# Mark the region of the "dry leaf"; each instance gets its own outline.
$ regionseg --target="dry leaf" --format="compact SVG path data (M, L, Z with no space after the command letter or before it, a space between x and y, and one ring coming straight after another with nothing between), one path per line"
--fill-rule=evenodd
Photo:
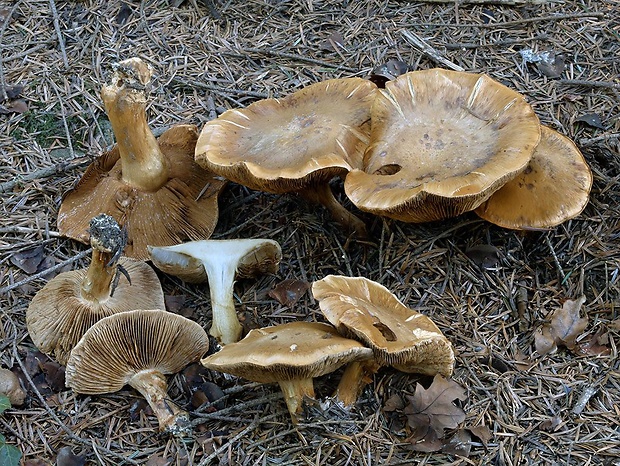
M582 122L592 127L605 130L605 126L602 123L601 119L599 115L595 113L591 113L582 115L575 119L575 122Z
M15 253L10 256L10 260L12 264L18 267L25 272L29 274L36 273L45 256L44 251L44 246L40 245L35 247L29 248Z
M489 428L489 427L483 424L475 427L468 428L472 435L478 438L485 447L486 447L488 443L492 437L492 433Z
M477 266L486 269L491 269L498 266L500 259L500 251L496 246L485 244L481 244L470 247L464 252Z
M607 331L600 327L597 332L591 335L588 339L581 342L578 347L578 353L584 355L598 356L609 355L612 350L607 345L609 342L609 335Z
M287 279L276 285L268 294L271 298L275 299L282 305L290 307L297 303L301 297L305 294L310 287L310 282L299 280Z
M470 455L471 447L471 435L467 430L463 429L459 429L449 440L442 448L441 450L443 453L456 455L464 457L468 457Z
M22 99L16 99L18 100L13 100L4 105L0 105L0 114L20 113L20 114L25 112L28 110L28 106L26 102Z
M70 447L67 446L60 449L57 456L56 463L57 466L82 466L87 462L85 457L73 454Z
M586 298L583 296L575 300L567 300L561 309L556 309L551 316L550 323L544 325L535 332L535 347L539 355L543 355L556 350L558 345L562 345L573 351L577 348L576 338L581 334L588 324L588 319L579 317L580 309Z
M389 412L398 411L402 411L405 406L403 399L397 394L393 394L388 398L384 404L383 409L384 411Z
M437 444L437 440L444 438L444 428L456 428L466 417L464 411L452 402L457 399L466 400L466 394L465 389L456 383L436 374L430 387L426 389L418 383L413 396L407 396L409 403L403 411L407 416L409 424L414 430L414 434L410 440L414 442L416 446L428 446ZM436 451L434 450L422 450L426 451Z

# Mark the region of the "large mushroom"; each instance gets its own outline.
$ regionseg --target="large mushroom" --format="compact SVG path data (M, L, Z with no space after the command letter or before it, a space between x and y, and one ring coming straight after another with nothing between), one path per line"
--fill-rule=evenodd
M251 330L245 338L238 342L226 346L220 351L201 360L202 365L210 369L231 374L261 383L278 383L282 391L293 422L297 424L298 416L302 410L304 397L315 398L313 378L332 372L349 363L372 359L372 351L357 341L343 337L331 325L311 322L293 322L271 327Z
M112 315L100 320L89 329L71 352L66 369L66 385L79 394L100 394L116 392L128 384L142 394L151 407L158 420L160 430L181 435L187 431L189 426L187 413L170 401L167 395L167 383L164 375L177 373L187 365L198 360L208 351L209 345L208 337L200 325L179 315L160 310L135 310Z
M195 241L167 247L149 247L152 262L161 270L169 274L177 276L188 282L199 283L208 280L212 311L212 325L208 332L224 345L238 341L241 336L242 328L237 316L234 303L234 283L236 277L246 278L277 271L282 255L280 246L276 241L265 239L235 239L233 240L211 240Z
M361 168L363 152L367 144L370 127L370 108L376 94L376 85L359 77L329 80L311 85L280 99L266 99L253 103L246 108L229 110L205 125L202 130L196 146L196 161L202 166L238 183L254 189L274 193L295 192L308 199L322 204L328 208L336 220L361 235L365 234L364 223L345 209L335 198L328 184L333 177L344 175L353 168Z
M593 180L591 171L581 153L573 141L548 127L542 126L542 137L526 169L506 184L475 210L476 214L488 221L505 228L520 229L545 229L554 227L580 214L588 203L589 195Z
M385 287L375 282L362 277L350 277L330 275L313 283L312 292L327 320L345 336L357 339L372 349L374 355L375 369L381 366L391 366L403 372L448 376L452 375L455 359L453 349L451 344L430 318L407 307ZM338 388L338 397L347 404L351 404L357 397L359 391L363 386L359 376L372 372L374 366L359 362L357 367L348 368Z
M125 242L124 232L112 217L102 214L90 220L90 239L93 250L91 262L88 269L81 269L62 273L53 278L34 296L26 312L26 320L28 331L35 345L43 352L51 355L62 364L66 364L70 352L89 327L102 318L120 312L142 308L165 309L163 292L155 271L144 262L122 257L118 258L123 249Z
M151 67L137 57L115 64L115 72L111 83L103 87L101 95L118 144L90 165L77 186L65 195L58 216L58 226L61 234L83 242L88 242L88 220L103 211L115 218L128 232L127 256L143 260L148 257L147 244L159 246L176 244L182 241L208 238L215 227L218 217L217 196L226 182L194 163L194 151L199 132L194 125L177 125L165 131L157 140L150 129L146 117L146 92L152 73Z
M407 73L387 83L374 101L371 112L372 126L369 146L364 154L364 168L350 171L345 180L345 192L354 204L362 210L408 222L423 222L451 217L476 208L509 180L525 169L540 139L540 127L538 119L530 106L521 95L484 75L434 69Z

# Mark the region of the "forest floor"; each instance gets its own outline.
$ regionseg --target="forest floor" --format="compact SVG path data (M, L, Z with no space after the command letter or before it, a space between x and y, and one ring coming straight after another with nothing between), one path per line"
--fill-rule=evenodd
M236 465L620 465L620 365L618 356L620 305L620 2L616 0L570 0L529 5L470 4L376 0L333 2L315 0L227 1L0 0L0 341L0 365L20 374L28 398L0 415L0 430L7 445L18 449L26 466L57 464ZM466 394L451 407L464 411L465 420L446 432L435 452L423 452L414 442L406 406L419 384L428 389L432 378L381 368L352 409L309 405L298 426L293 426L277 385L262 385L204 370L199 380L213 382L224 392L223 406L196 409L187 390L187 373L169 377L169 397L192 413L196 432L183 440L157 433L156 419L129 387L111 395L83 396L64 387L62 369L36 351L25 325L25 311L36 292L57 272L88 265L87 246L59 236L56 220L62 195L76 183L88 163L115 142L98 92L110 76L112 64L133 55L148 61L156 71L147 116L155 131L180 122L202 125L227 109L243 107L262 98L280 97L318 81L342 77L368 77L372 69L390 59L402 60L413 70L445 67L486 74L524 95L542 122L577 142L595 177L589 203L581 215L551 230L522 232L498 228L470 213L439 222L414 225L358 212L345 197L341 180L331 182L336 195L368 225L369 240L352 239L324 210L292 195L265 194L229 182L220 197L220 220L212 238L266 237L279 241L284 255L278 274L239 282L235 286L237 308L247 328L300 320L324 321L315 299L307 292L292 306L281 304L268 293L280 282L291 278L310 283L331 274L366 277L384 285L408 306L430 316L454 346L457 361L452 379ZM535 336L557 310L584 296L580 316L588 321L572 345L541 355L535 349ZM170 309L209 327L211 310L206 285L190 285L160 273ZM339 373L316 379L317 396L325 400L334 389ZM559 56L565 66L545 67L531 59L546 50ZM413 45L406 34L423 39L425 47Z

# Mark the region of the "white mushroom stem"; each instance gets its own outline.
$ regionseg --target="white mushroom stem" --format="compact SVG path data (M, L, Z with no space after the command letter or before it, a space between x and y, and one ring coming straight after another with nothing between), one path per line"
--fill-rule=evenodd
M298 194L308 201L320 204L326 207L335 220L345 227L350 231L355 232L358 238L367 238L368 236L365 223L339 203L332 191L329 183L320 183L307 187Z
M167 382L165 377L160 371L148 369L140 371L131 377L127 383L141 394L146 400L158 419L160 431L175 434L181 434L189 429L188 414L168 399L167 392Z
M334 397L346 406L350 406L354 404L365 386L372 381L372 376L380 367L373 358L368 360L352 362L348 364L344 372L334 395Z
M314 399L315 395L314 391L313 378L305 378L301 379L283 380L278 382L282 392L293 422L294 424L298 424L298 414L300 414L302 410L304 397Z
M243 269L246 275L252 275L252 270L261 271L271 269L278 264L281 256L280 245L275 241L263 239L239 239L237 240L213 240L195 241L168 247L149 247L151 257L155 265L166 273L183 275L184 268L194 263L189 257L201 262L208 278L212 310L212 325L209 331L222 345L230 344L239 340L243 329L237 317L234 302L234 281L239 269Z
M101 93L105 108L117 141L122 167L122 180L132 186L145 191L156 191L168 181L168 169L165 158L155 137L148 126L145 109L146 105L145 89L150 81L152 70L148 65L138 58L132 58L118 63L111 84L103 87Z

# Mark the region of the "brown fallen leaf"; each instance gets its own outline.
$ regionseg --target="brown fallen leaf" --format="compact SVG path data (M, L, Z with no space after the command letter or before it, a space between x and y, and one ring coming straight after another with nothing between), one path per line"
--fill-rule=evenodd
M550 322L537 329L534 335L536 351L542 356L557 349L558 345L564 346L570 350L576 350L578 346L576 340L586 327L588 323L588 318L579 318L579 312L586 298L583 296L575 300L568 300L564 303L563 307L554 311L550 318Z
M470 455L471 447L471 434L465 429L459 429L454 435L450 437L449 441L445 443L441 449L442 452L448 454L457 455L463 457L467 457Z
M407 396L409 403L403 411L407 416L409 425L415 430L410 440L414 445L414 449L424 448L419 451L434 451L437 446L441 447L446 443L438 440L444 439L444 429L457 427L464 421L466 416L464 411L452 402L457 399L466 400L466 393L465 389L453 381L445 379L440 375L436 375L428 389L424 389L422 385L418 383L413 396Z
M45 257L45 250L43 245L37 246L22 250L15 253L10 256L10 260L12 264L18 267L26 273L31 274L37 272L39 266L43 261Z
M71 447L67 446L60 449L57 456L56 463L57 466L83 466L86 462L86 456L76 455L71 451Z
M609 332L602 328L599 328L596 332L580 343L577 349L578 354L593 356L603 356L611 353L611 349L607 345L609 342Z
M474 437L478 438L486 448L488 443L493 435L488 426L483 424L475 427L469 427L468 429Z
M310 287L310 283L306 281L290 279L287 279L276 285L268 294L271 298L275 299L282 305L290 307L297 303L301 297L305 294Z
M0 105L0 114L20 113L19 114L26 112L28 110L28 106L26 102L22 99L16 99L9 102L3 105Z

